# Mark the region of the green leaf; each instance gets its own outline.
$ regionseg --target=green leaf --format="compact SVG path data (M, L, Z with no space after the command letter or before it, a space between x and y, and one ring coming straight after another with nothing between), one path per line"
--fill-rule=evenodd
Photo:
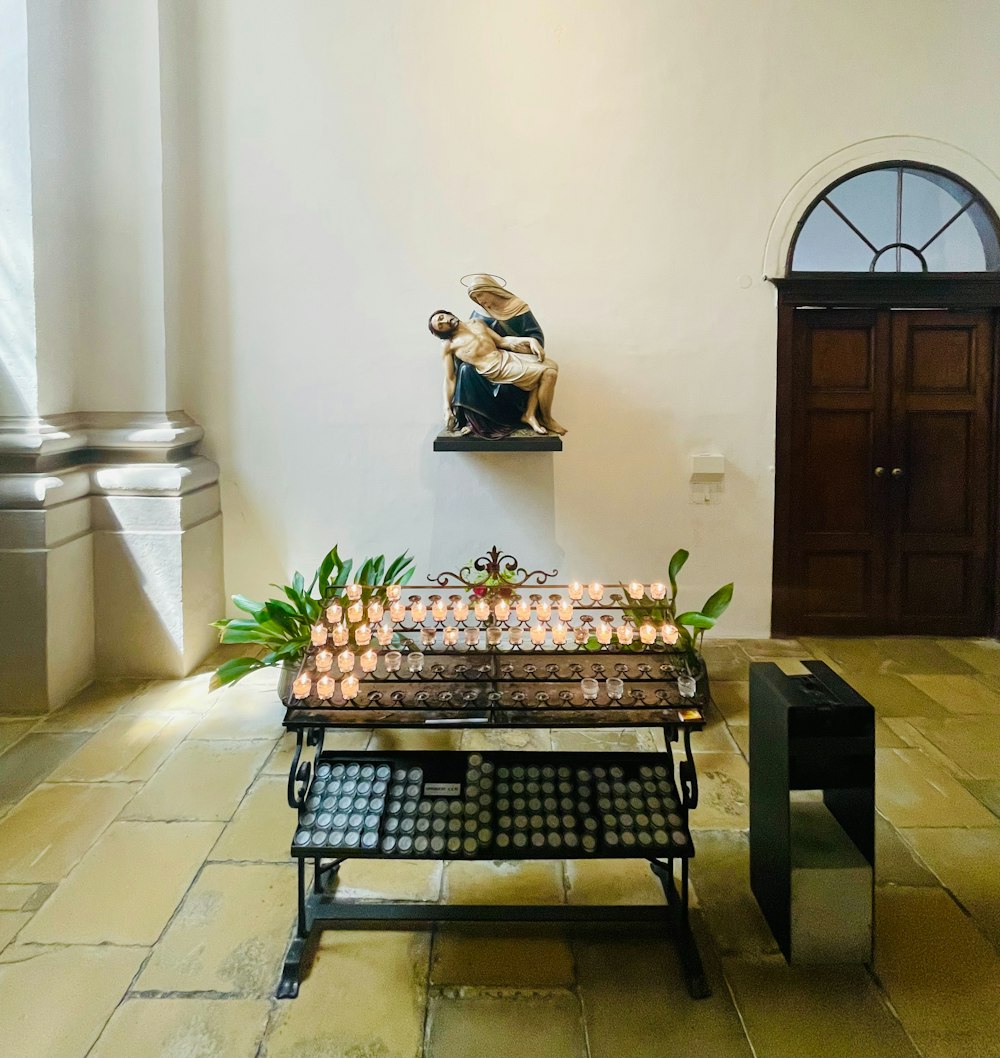
M295 593L300 596L304 594L305 588L305 584L303 575L297 571L293 574L292 587Z
M716 591L705 603L702 608L702 613L715 619L721 616L731 603L734 587L733 583L729 583Z
M263 604L254 601L242 595L237 594L232 596L232 600L235 606L241 610L252 615L257 618L263 611Z
M353 566L353 559L348 559L343 561L340 568L332 582L333 587L342 588L349 580Z
M325 598L329 591L330 583L330 579L335 566L339 565L339 558L336 544L328 553L321 563L317 573L317 577L318 593L321 598Z
M682 549L678 549L670 559L668 567L668 577L671 589L672 598L676 597L677 591L677 576L689 557L689 551Z
M215 690L224 685L235 682L251 672L264 667L264 663L259 659L250 657L241 657L225 661L214 673L210 682L210 690Z
M697 629L706 630L712 628L716 622L714 618L698 611L689 611L679 615L676 619L677 625L689 626Z
M287 640L284 636L264 631L259 627L252 629L232 629L231 627L224 630L220 637L220 641L225 644L254 643L265 645L279 645Z

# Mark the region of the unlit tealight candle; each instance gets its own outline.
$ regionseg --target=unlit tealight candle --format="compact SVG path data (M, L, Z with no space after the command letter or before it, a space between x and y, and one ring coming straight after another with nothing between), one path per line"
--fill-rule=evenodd
M443 630L443 640L445 645L450 646L456 645L458 641L459 629L455 626L446 626Z

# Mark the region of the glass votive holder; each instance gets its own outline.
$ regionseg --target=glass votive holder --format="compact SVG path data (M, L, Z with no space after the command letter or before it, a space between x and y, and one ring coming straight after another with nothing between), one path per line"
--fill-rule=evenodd
M430 647L434 644L437 630L434 628L421 628L420 633L422 646L426 647Z
M664 599L666 594L666 585L661 582L653 582L650 586L650 597L654 600L658 601Z
M544 622L548 622L550 619L552 610L551 605L548 601L542 600L537 603L536 608L536 615L539 621Z
M328 650L321 650L316 654L315 661L315 665L318 672L327 672L332 668L333 660L333 654Z
M408 668L411 673L416 673L422 670L424 662L424 654L418 651L411 651L407 656L407 664Z
M464 637L466 645L470 647L476 647L480 640L480 629L476 627L464 629Z
M567 625L561 621L552 626L551 632L553 644L558 646L566 643L569 629Z
M641 643L647 645L654 644L657 631L655 626L645 621L639 628L639 634Z
M329 700L333 696L336 685L334 678L324 674L317 682L316 689L318 697L322 700Z
M326 609L326 617L332 626L342 621L343 616L343 608L339 601L332 601Z
M520 599L516 602L515 609L515 615L518 620L524 622L529 621L531 614L531 605L529 600L524 599Z
M580 683L581 689L583 696L586 701L596 701L599 690L599 684L597 680L593 678L588 677L582 679Z
M637 600L642 598L645 593L645 588L643 584L634 580L628 583L627 590L630 598Z
M619 641L622 645L630 645L633 641L636 630L634 625L626 621L616 630Z
M669 623L664 623L660 631L663 642L667 645L674 645L678 641L679 635L678 629L673 625Z
M453 603L453 614L456 621L460 623L466 621L469 615L470 609L468 602L462 599L457 600Z
M568 622L572 619L574 608L572 601L564 599L558 603L557 610L560 621Z
M356 582L351 582L346 587L347 598L352 601L360 599L362 592L362 585Z
M511 646L519 646L523 640L523 629L519 626L515 626L508 629L507 635L508 641Z
M350 701L358 696L360 685L360 680L354 674L345 676L341 683L341 690L345 701Z
M403 654L399 651L393 650L387 652L384 657L384 662L386 671L391 673L398 672L400 668Z
M489 602L484 598L479 598L475 603L473 609L474 614L477 620L484 621L489 617L491 608Z
M695 677L688 674L681 674L678 678L678 691L681 697L690 698L695 695L697 686Z
M356 626L354 635L356 644L360 646L366 646L371 642L372 634L370 626L366 624Z
M618 701L623 697L624 689L624 683L622 679L615 677L609 677L606 681L606 689L609 700Z
M389 618L395 623L400 623L405 619L406 611L405 604L398 600L391 601L389 609Z
M347 673L352 671L355 663L355 655L350 649L346 649L337 656L338 667L341 673Z
M426 604L422 600L417 600L411 603L410 610L410 614L412 621L416 624L421 624L425 620L427 612Z
M498 625L492 625L487 628L486 633L487 644L490 646L496 646L501 642L502 630Z
M347 645L349 638L349 632L347 626L342 623L335 625L332 631L332 638L334 646L342 647Z
M360 600L350 603L347 609L347 616L349 621L353 623L360 622L364 616L364 607Z
M604 592L604 585L596 581L590 583L588 586L588 595L593 602L599 602L603 598Z
M585 644L589 637L587 626L581 625L574 629L573 634L574 642L577 644Z
M459 630L457 626L448 626L443 629L443 641L446 646L455 646L458 642Z
M545 626L536 624L531 627L529 632L531 643L537 646L543 645L546 642L547 630Z
M390 602L394 602L400 599L401 593L401 584L391 584L386 589L386 597Z
M379 625L376 631L376 637L379 645L386 646L391 643L393 635L393 630L389 625L384 623Z
M311 627L311 641L312 645L322 646L326 643L328 636L328 630L325 624L318 623Z
M382 618L384 611L383 602L379 599L373 599L369 604L367 608L367 616L369 621L373 623L378 623Z
M568 584L567 591L571 600L576 601L580 601L582 598L584 589L582 583L578 581L573 581Z
M596 635L598 642L602 645L607 645L611 643L613 635L613 628L610 622L602 620L596 627Z
M509 618L511 610L509 602L504 599L500 599L494 607L494 616L498 622L506 622Z
M374 650L370 649L360 655L360 664L363 672L370 673L374 671L377 665L377 654Z
M296 678L293 684L293 694L296 699L302 699L307 698L311 690L311 680L309 676L304 673Z
M432 599L431 609L431 613L434 620L440 622L444 621L447 617L448 607L447 600L439 598Z

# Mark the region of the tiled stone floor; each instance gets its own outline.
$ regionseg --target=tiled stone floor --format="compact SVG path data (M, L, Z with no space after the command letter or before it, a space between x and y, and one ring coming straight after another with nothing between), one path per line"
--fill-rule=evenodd
M360 1058L400 1055L1000 1055L1000 644L918 639L717 641L707 651L717 708L709 728L695 739L704 800L695 813L694 922L714 992L708 1001L688 999L672 947L629 931L467 927L408 932L327 932L297 1001L277 1002L272 996L293 917L293 873L288 854L292 817L283 796L291 750L268 673L209 696L206 672L178 682L100 683L47 719L0 721L0 1056L215 1056L344 1055ZM873 702L878 712L876 957L874 966L789 967L780 955L748 889L747 788L748 661L811 655L828 661ZM347 864L343 891L358 897L467 901L644 902L659 896L643 861ZM650 732L476 732L464 735L466 746L652 749ZM462 734L384 732L371 739L378 746L458 746ZM327 744L361 749L368 734L334 735Z

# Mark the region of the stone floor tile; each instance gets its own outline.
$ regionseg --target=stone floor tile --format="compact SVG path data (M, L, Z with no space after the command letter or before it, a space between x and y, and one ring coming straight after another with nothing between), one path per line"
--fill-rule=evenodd
M904 838L940 880L972 915L981 929L995 944L1000 945L1000 878L997 873L1000 862L1000 828L994 827L987 829L959 828L907 829Z
M876 915L875 972L891 1003L908 1032L976 1032L987 1026L1000 1024L1000 955L946 892L937 888L882 887L876 891Z
M246 794L233 818L226 826L209 859L215 860L288 862L297 815L287 804L287 778L262 774Z
M650 938L635 939L599 938L574 943L580 994L584 1011L591 1056L595 1058L658 1058L665 1055L684 1055L693 1058L749 1056L752 1052L707 937L695 920L695 930L712 993L708 998L693 1001L688 993L676 949L668 941Z
M365 931L326 931L322 936L309 972L295 1001L277 1004L261 1052L262 1058L300 1058L307 1056L338 1055L356 1058L391 1056L398 1058L420 1055L422 1046L430 936L429 932Z
M714 639L705 643L702 652L710 680L735 681L745 681L749 679L749 657L740 645L740 641Z
M14 939L20 930L31 917L31 912L19 911L0 911L0 951L6 948Z
M255 1055L262 1039L270 1007L265 1000L178 998L129 998L117 1008L87 1058L179 1058L183 1056L202 1058L231 1058Z
M992 812L996 816L1000 819L1000 780L988 780L960 779L962 783L977 800Z
M1000 642L993 639L943 639L935 641L941 648L970 665L978 672L994 676L1000 678Z
M844 675L845 681L864 698L872 704L878 717L884 719L890 717L929 717L940 718L948 715L948 711L939 703L919 689L902 675L873 673L848 670Z
M697 835L695 854L690 867L692 880L698 891L703 918L714 940L716 948L721 954L738 954L743 957L774 954L780 951L750 889L748 836L743 832L729 830L725 831L700 831Z
M33 791L0 821L0 880L7 882L58 882L66 876L135 794L135 787L128 784L85 784L44 784Z
M565 930L550 924L467 923L440 925L434 937L430 973L431 984L445 986L524 990L568 987L574 983L573 957Z
M744 725L734 725L729 728L731 736L732 736L745 760L749 761L750 752L749 749L749 728Z
M22 910L29 911L35 911L39 909L58 887L58 883L42 883L32 887L34 892L23 906Z
M976 676L962 675L912 675L905 677L910 683L942 705L951 713L960 714L1000 714L1000 695L995 688L989 686Z
M875 884L880 885L892 884L911 887L939 885L938 879L914 854L911 848L896 829L880 814L876 812L875 823Z
M552 729L551 734L551 749L564 752L656 752L650 731L643 729L631 729L617 728L595 729L580 728L582 729Z
M41 947L16 944L7 948L0 957L0 1058L63 1058L86 1055L124 994L147 953L147 949L131 947Z
M121 714L164 713L188 713L205 714L218 702L221 692L210 692L210 674L202 673L179 680L152 681L145 689L124 703L120 710Z
M811 653L801 640L785 638L769 638L767 639L742 639L738 641L740 648L753 660L769 660L775 658L811 658Z
M219 824L202 822L172 823L120 822L113 823L22 931L21 942L45 943L150 945L156 942L222 829Z
M990 716L950 716L938 722L928 721L918 718L911 720L911 724L944 754L973 779L1000 779L1000 734L996 717Z
M749 721L749 682L717 681L713 679L711 685L711 694L714 704L730 726L737 725L747 725Z
M880 1056L891 1058L918 1054L901 1025L889 1010L864 966L790 966L779 956L764 960L723 959L724 972L756 1054L773 1056Z
M348 859L341 865L335 895L346 900L360 900L369 899L380 900L437 901L440 895L443 865L440 861L426 860L380 860Z
M169 717L163 713L138 716L132 715L109 719L81 748L54 770L50 777L51 781L104 782L119 780L167 724Z
M801 641L816 659L824 661L842 675L849 670L852 674L885 672L890 670L890 661L880 650L873 639L832 637L802 637Z
M166 723L149 743L134 759L128 766L121 769L119 777L124 780L146 781L152 777L186 737L197 721L197 714L178 712L170 715Z
M926 1058L1000 1058L1000 1029L985 1026L978 1030L965 1033L931 1032L915 1032L911 1034L913 1041Z
M692 732L692 750L697 753L709 752L732 753L739 753L740 749L733 737L726 723L721 720L707 725L703 730Z
M461 740L461 749L469 751L473 750L500 751L547 751L551 749L551 738L549 729L534 728L536 729L523 728L519 729L498 729L490 730L472 729L465 732Z
M2 753L28 733L38 722L35 718L20 720L14 720L6 719L0 720L0 753Z
M462 745L462 730L413 730L385 728L371 731L367 748L384 752L418 750L458 750Z
M567 903L573 904L665 904L665 896L661 885L652 871L647 861L635 859L575 859L565 861Z
M876 750L876 804L879 811L896 827L968 826L972 827L997 825L997 819L985 808L947 771L916 749Z
M877 748L905 748L910 744L885 721L876 716L875 727L875 742Z
M189 890L134 986L137 991L186 992L202 991L266 996L274 992L296 912L296 869L290 864L207 864Z
M747 829L749 825L748 803L749 799L749 777L747 761L740 753L696 753L699 790L699 805L689 817L689 824L700 829Z
M565 902L563 862L558 860L527 860L518 862L510 861L451 861L446 864L444 872L443 899L448 904L557 904Z
M889 671L910 675L921 674L953 675L970 674L974 671L972 666L928 637L885 637L872 640L872 644L890 661Z
M26 735L0 755L0 802L16 802L51 774L63 761L77 750L91 736L87 733L42 733L34 732Z
M128 806L123 817L131 819L160 820L230 820L270 751L272 744L265 742L220 741L187 741L176 749L167 761Z
M557 993L551 995L524 997L441 997L431 1000L426 1053L427 1058L494 1058L501 1053L506 1058L586 1058L587 1050L580 1018L580 1004L574 995Z
M283 734L282 720L286 711L273 686L267 689L253 688L238 684L222 691L216 698L215 703L195 728L189 737L193 739L252 739L275 740Z
M135 680L100 680L93 683L65 705L48 715L39 726L40 731L97 731L128 702L149 686L149 681Z
M0 884L0 911L14 911L21 910L28 901L35 893L37 886L32 884Z

